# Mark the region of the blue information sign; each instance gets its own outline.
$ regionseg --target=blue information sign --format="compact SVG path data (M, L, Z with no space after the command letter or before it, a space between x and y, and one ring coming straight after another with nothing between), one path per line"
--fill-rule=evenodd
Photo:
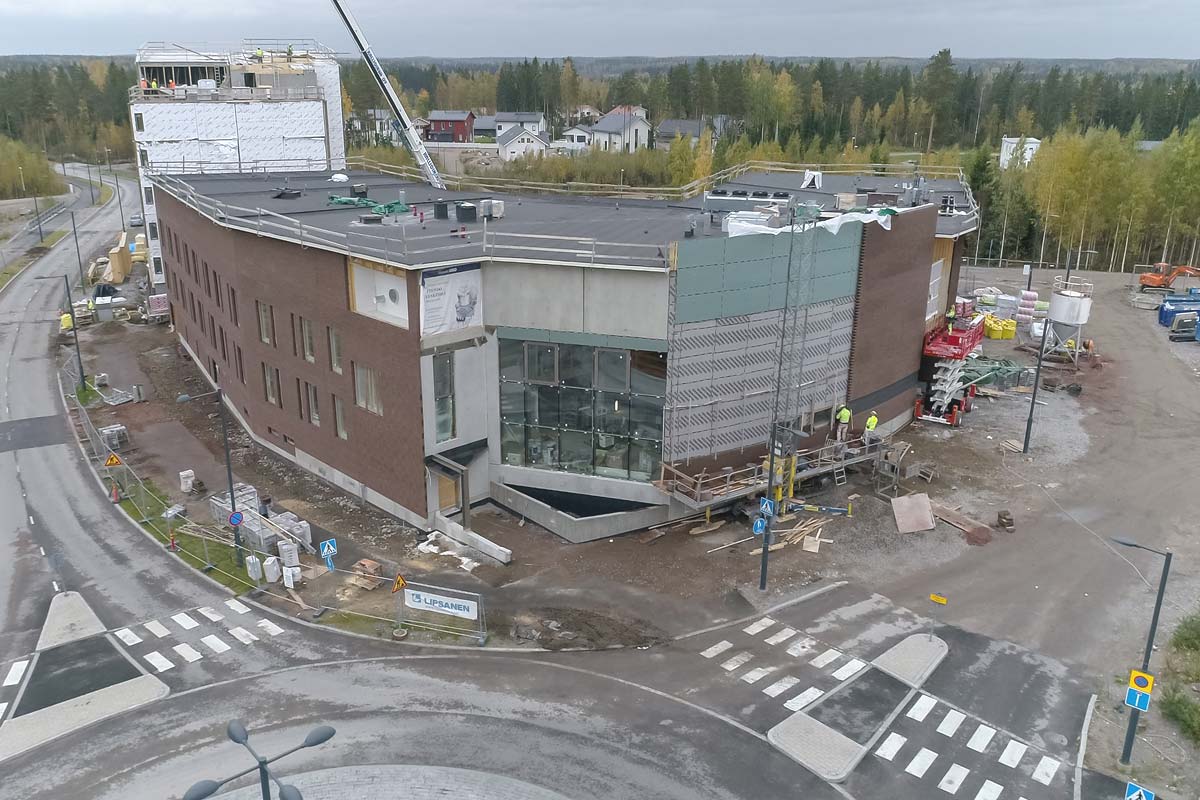
M752 528L754 535L762 535L766 529L766 519L762 517L759 517L754 520Z
M1150 694L1131 687L1127 689L1125 700L1126 705L1137 709L1143 712L1148 711L1150 700Z
M1132 782L1128 782L1125 794L1125 800L1155 800L1155 793Z
M768 498L764 497L760 499L760 512L769 516L774 516L775 512L775 502Z
M229 524L235 527L242 524L244 517L243 513L239 511L236 511L231 513L228 519Z

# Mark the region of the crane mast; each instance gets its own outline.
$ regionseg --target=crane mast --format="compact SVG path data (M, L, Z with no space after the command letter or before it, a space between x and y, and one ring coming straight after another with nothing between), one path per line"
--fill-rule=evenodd
M428 151L412 123L397 94L389 82L383 69L353 16L343 0L331 0L335 8L359 49L374 79L388 103L395 117L391 124L401 135L408 149L413 156L429 184L438 189L446 189L445 185Z

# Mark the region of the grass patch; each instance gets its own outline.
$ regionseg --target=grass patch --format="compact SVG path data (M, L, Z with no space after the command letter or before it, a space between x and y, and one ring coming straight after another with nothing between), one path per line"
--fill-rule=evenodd
M108 184L101 184L97 187L99 196L97 199L97 205L102 205L110 199L114 193L114 189Z
M7 266L0 269L0 288L2 288L28 265L41 256L51 247L67 235L67 230L58 230L45 237L44 241L32 247L23 254L8 262Z
M1189 651L1200 653L1200 614L1193 614L1183 619L1173 634L1170 641L1172 647L1177 650Z
M76 396L81 405L87 406L99 399L100 395L91 385L87 384L85 379L85 383L82 388L76 387Z
M1163 678L1164 688L1160 705L1164 716L1176 724L1183 735L1194 743L1200 744L1200 702L1189 686L1200 681L1200 613L1184 617L1172 635Z
M396 627L394 623L390 623L378 618L342 611L329 610L322 615L313 622L347 631L362 634L380 637L390 636L391 630Z
M1164 716L1175 723L1183 734L1194 743L1200 742L1200 703L1186 691L1173 683L1164 691L1161 702L1161 706Z

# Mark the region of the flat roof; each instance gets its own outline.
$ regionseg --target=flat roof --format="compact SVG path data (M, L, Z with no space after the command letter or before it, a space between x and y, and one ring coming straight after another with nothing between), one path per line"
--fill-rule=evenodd
M175 180L190 185L197 195L225 206L221 213L231 227L256 228L260 209L267 211L265 232L282 233L285 217L298 232L301 225L309 231L330 231L353 252L372 258L386 253L388 261L418 267L482 257L562 261L584 264L592 262L619 265L665 267L669 243L683 239L693 217L700 214L699 199L683 202L552 195L520 195L474 190L436 190L427 184L378 173L347 171L348 182L331 182L332 171L223 174L186 174L169 176L167 190ZM361 223L360 216L372 213L370 208L330 204L329 195L350 197L355 184L366 185L368 198L382 204L397 201L403 193L406 204L425 215L424 224L410 212L387 217L382 225ZM482 214L474 224L457 222L454 202L476 202L487 199L504 201L504 217L487 222L488 242L485 246ZM450 203L448 220L434 220L434 204L441 199ZM725 237L718 227L698 226L697 236ZM275 197L284 188L301 190L301 196L291 198ZM465 225L467 238L460 238Z

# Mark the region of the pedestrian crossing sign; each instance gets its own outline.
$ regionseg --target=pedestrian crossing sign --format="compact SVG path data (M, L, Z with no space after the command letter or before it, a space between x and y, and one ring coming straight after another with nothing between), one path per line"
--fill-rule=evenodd
M123 462L118 455L114 453L110 453L105 461L104 466L107 468L122 466Z
M1132 782L1128 782L1126 787L1125 800L1155 800L1155 793Z

